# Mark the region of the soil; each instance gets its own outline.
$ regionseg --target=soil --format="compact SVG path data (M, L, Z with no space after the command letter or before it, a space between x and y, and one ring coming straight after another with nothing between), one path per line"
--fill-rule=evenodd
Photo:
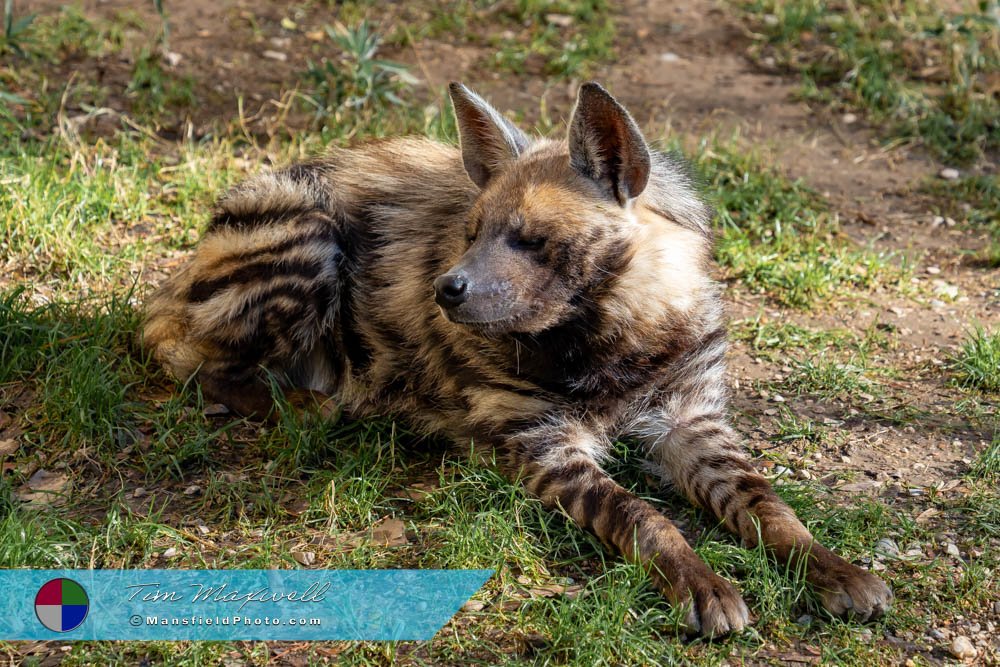
M653 136L670 130L688 137L738 132L747 145L764 146L780 169L826 195L852 239L899 253L915 266L914 296L876 291L863 306L834 306L813 312L781 309L733 284L728 292L734 319L757 315L814 328L841 327L862 330L880 323L891 326L897 342L876 361L903 371L886 392L934 416L919 428L889 420L872 422L844 403L793 400L795 413L821 421L832 418L842 433L838 450L820 451L820 458L781 444L793 469L805 468L849 499L853 494L878 494L919 514L921 494L961 478L975 454L993 435L984 427L962 422L952 410L959 396L939 367L975 322L994 329L1000 326L1000 270L984 268L967 257L985 242L974 230L933 224L933 202L917 192L923 182L937 178L942 166L916 147L884 148L866 123L798 100L798 78L756 66L746 54L751 41L729 11L710 1L627 0L619 5L617 55L613 63L596 68L593 78L607 86ZM294 10L279 2L168 0L171 51L181 56L175 72L194 79L200 102L177 127L161 127L162 134L202 134L236 116L236 97L243 96L253 130L266 131L268 116L297 84L308 60L318 60L330 43L317 43L305 34L337 19L337 5L316 4L294 19L309 29L284 30L280 22ZM385 57L408 64L433 90L454 78L471 84L501 108L522 111L528 123L537 117L538 99L544 96L552 120L568 118L578 82L555 81L534 73L518 76L493 72L483 60L490 50L481 42L448 41L448 37L412 46L387 48ZM773 378L778 368L756 359L752 350L737 343L732 356L732 373L741 425L756 450L774 449L776 399L752 390L755 381ZM109 106L125 109L132 56L114 55L95 60L64 63L62 75L79 68L81 80L93 76L111 89ZM146 26L127 36L132 42L148 39L161 23L151 4L119 0L87 0L81 4L86 15L109 17L126 8L140 17ZM385 25L403 19L403 8L393 3L378 17ZM955 299L935 296L936 280L958 287ZM54 11L63 0L35 0L34 12ZM292 118L288 122L307 131L308 118ZM265 51L281 52L285 60L264 56ZM942 493L961 493L960 485Z

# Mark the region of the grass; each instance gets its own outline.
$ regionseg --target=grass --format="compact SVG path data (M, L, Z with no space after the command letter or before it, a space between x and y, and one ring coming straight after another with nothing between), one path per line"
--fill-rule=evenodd
M694 152L695 163L717 208L717 261L728 269L728 276L742 282L753 292L766 294L780 305L804 309L835 298L838 294L870 289L885 283L897 282L907 273L885 255L856 245L840 234L837 215L831 212L824 198L799 181L790 180L767 163L759 153L748 150L734 139L728 142L702 140Z
M986 1L962 11L924 0L846 0L740 0L736 3L753 22L756 54L760 60L802 74L806 97L865 111L874 123L881 125L888 136L919 141L943 161L955 163L969 163L1000 150L1000 112L989 88L988 75L1000 65L1000 25L995 2Z
M991 393L1000 393L1000 332L991 332L979 327L970 332L959 351L952 359L952 366L956 380L961 386Z

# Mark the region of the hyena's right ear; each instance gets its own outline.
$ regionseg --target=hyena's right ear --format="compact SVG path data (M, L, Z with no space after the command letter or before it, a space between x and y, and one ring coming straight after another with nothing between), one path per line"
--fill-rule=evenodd
M574 169L603 186L608 194L624 207L630 198L637 197L646 187L651 167L651 159L648 147L637 125L628 112L600 84L589 82L580 87L577 103L570 122L568 138L571 165Z
M474 183L482 189L502 165L520 155L530 144L529 138L478 95L460 83L452 82L449 88L455 111L465 169Z

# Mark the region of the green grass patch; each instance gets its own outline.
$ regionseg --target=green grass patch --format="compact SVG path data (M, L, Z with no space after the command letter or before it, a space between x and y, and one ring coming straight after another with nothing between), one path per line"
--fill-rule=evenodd
M736 144L735 140L725 144L703 140L696 150L694 160L703 177L709 195L717 207L717 258L731 278L738 279L754 292L766 294L779 304L802 309L857 290L867 290L887 282L898 282L905 272L891 262L889 257L857 246L839 232L839 221L822 197L799 181L792 181L764 161L760 155Z
M980 326L968 334L960 349L953 357L951 364L957 384L964 387L992 393L1000 392L1000 332L987 331Z
M834 101L849 107L865 110L875 122L887 124L890 136L919 140L942 160L959 163L969 162L1000 149L1000 110L989 87L988 76L1000 66L1000 20L995 2L982 2L964 12L937 3L915 0L894 3L888 0L740 0L735 3L753 25L756 56L802 75L807 96L824 101Z

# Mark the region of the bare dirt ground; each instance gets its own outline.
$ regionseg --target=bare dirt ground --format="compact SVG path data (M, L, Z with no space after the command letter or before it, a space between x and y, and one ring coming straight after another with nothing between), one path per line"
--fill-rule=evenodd
M928 493L961 494L961 478L977 448L993 435L952 415L957 394L936 369L975 322L995 329L1000 323L1000 270L977 265L968 255L985 242L971 230L934 223L933 201L916 191L922 182L937 178L942 166L916 147L883 148L862 118L847 123L842 115L815 108L797 99L798 78L756 66L746 55L750 40L730 10L712 1L627 0L618 9L617 58L594 73L635 115L651 137L669 130L687 137L738 132L743 144L763 147L782 171L824 194L840 217L844 232L858 242L898 253L914 266L913 295L876 291L865 305L833 306L816 312L781 309L733 284L728 292L733 319L757 316L814 328L842 327L858 331L881 325L897 332L895 345L879 352L878 362L902 370L887 389L893 409L906 405L935 415L920 428L890 420L873 423L844 403L812 401L796 406L797 414L831 424L843 432L837 451L786 452L792 473L817 478L845 494L876 494L920 516ZM193 78L203 98L184 124L159 129L165 137L203 134L236 116L236 97L246 99L247 127L265 135L300 73L320 49L304 29L290 33L279 25L290 9L279 2L169 0L170 50L180 55L175 71ZM501 107L523 113L528 125L539 117L538 99L545 98L548 115L556 122L568 116L578 82L548 80L539 73L497 75L483 61L488 45L443 37L417 45L388 47L385 56L409 65L433 90L454 78L472 84ZM773 393L758 391L757 383L785 375L779 365L760 360L750 346L736 344L731 367L742 427L757 450L771 450L778 404ZM63 63L61 75L81 67L80 79L94 76L114 91L125 90L132 67L125 56L109 56L98 62ZM108 16L128 8L146 24L129 39L141 39L159 19L151 7L122 0L88 0L81 5L86 16ZM308 6L307 23L317 27L337 19L337 7ZM420 20L399 5L386 6L382 25ZM31 10L44 12L64 4L58 0L36 0ZM308 117L287 120L307 131ZM990 609L979 620L1000 622ZM125 104L123 91L108 104ZM937 421L941 430L925 428Z

